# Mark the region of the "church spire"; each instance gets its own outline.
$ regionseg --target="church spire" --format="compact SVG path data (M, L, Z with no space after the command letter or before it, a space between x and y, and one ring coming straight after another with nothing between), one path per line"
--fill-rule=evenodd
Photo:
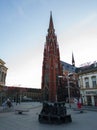
M54 28L53 23L52 12L51 10L50 15L50 17L49 28Z
M63 95L62 94L58 92L60 87L61 87L61 82L59 86L57 79L58 80L58 75L63 75L62 68L60 60L60 56L59 47L57 40L57 36L55 34L54 24L53 23L52 12L50 12L50 19L49 24L48 33L46 37L46 40L44 50L43 64L42 69L42 86L41 84L42 92L43 100L44 100L48 101L53 102L61 100L61 96L59 95Z
M54 31L53 32L55 31L54 28L52 15L52 11L50 11L50 16L49 27L48 32Z
M75 62L73 52L72 53L72 64L75 68Z

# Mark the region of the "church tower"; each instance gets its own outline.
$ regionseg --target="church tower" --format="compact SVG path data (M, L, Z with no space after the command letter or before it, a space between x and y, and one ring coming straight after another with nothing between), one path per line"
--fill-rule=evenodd
M42 96L43 100L44 100L48 101L53 102L58 100L58 77L59 75L63 75L62 67L60 62L60 58L59 47L57 40L57 36L55 35L55 31L53 22L52 13L50 13L50 19L49 24L48 33L46 37L46 42L44 48L43 62L42 69L42 83L41 87L42 91Z

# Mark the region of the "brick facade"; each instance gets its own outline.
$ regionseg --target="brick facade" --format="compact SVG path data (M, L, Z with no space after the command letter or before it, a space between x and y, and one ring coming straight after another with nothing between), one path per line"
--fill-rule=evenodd
M46 37L46 42L44 48L43 66L42 67L42 87L41 85L42 90L42 94L43 100L51 101L52 102L57 100L57 96L58 84L58 77L60 74L61 76L63 72L62 71L62 67L60 63L60 57L59 46L57 40L57 38L55 34L55 31L53 23L52 14L50 16L50 20L49 24L48 33Z

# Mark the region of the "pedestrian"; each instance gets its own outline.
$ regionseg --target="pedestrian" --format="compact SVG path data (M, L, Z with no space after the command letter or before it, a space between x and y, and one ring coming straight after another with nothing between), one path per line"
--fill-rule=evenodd
M77 104L78 109L81 109L81 103L79 101Z
M7 100L7 105L9 108L13 105L12 104L9 98Z
M77 106L80 111L80 113L84 113L83 112L82 108L81 110L82 106L81 98L79 98L77 105Z

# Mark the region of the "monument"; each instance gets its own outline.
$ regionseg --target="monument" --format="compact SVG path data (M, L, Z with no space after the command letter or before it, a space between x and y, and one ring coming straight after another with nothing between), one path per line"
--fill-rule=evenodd
M55 35L55 31L53 23L52 13L50 13L50 20L49 24L48 33L46 37L46 42L44 48L43 66L42 67L42 86L41 84L42 95L43 107L40 114L39 115L39 122L44 123L61 123L70 122L72 121L71 116L72 115L67 115L67 113L65 105L65 91L64 87L67 87L63 84L63 80L58 78L60 75L63 76L63 69L60 61L60 57L59 46L57 40L57 36Z

